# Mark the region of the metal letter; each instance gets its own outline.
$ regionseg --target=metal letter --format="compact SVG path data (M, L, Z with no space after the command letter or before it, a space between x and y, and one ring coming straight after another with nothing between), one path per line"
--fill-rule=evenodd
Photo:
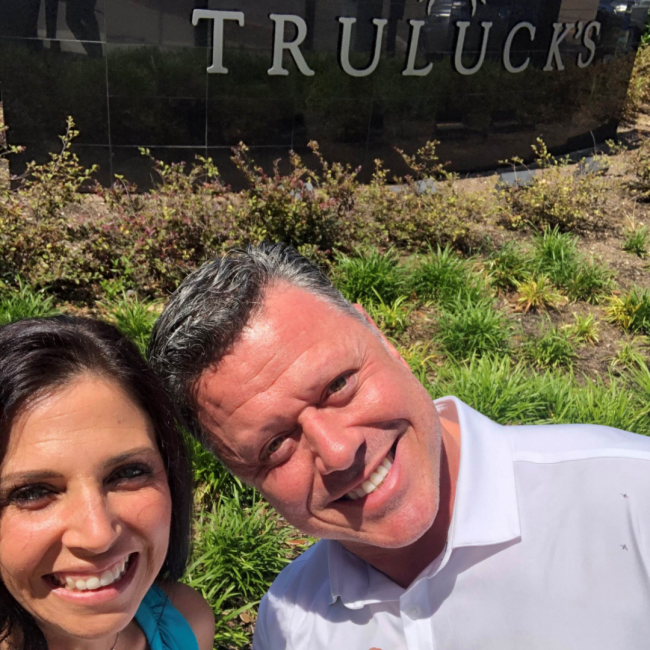
M563 71L565 67L562 61L559 49L559 44L564 40L571 30L575 29L575 23L568 23L564 24L560 23L553 23L554 31L548 55L547 62L542 71L553 71L553 66L552 61L555 60L558 71Z
M373 19L373 23L377 28L377 34L375 42L375 49L373 61L367 69L359 70L351 66L349 58L351 45L352 26L357 22L357 19L352 17L341 17L337 20L343 25L343 30L340 57L340 64L344 72L353 77L363 77L371 75L376 69L380 61L381 49L383 38L383 31L385 26L389 21L385 19Z
M421 28L425 25L425 21L419 20L409 20L409 24L412 26L412 30L406 67L402 73L405 76L425 76L429 74L433 67L433 62L423 68L415 69L416 58L419 44L419 40Z
M593 21L588 23L584 30L583 39L583 45L589 50L590 54L588 60L583 62L582 53L578 54L577 64L579 68L584 68L590 65L596 53L596 46L591 36L591 30L595 31L596 35L599 36L601 31L601 23L597 21Z
M268 75L286 76L289 75L289 71L283 67L283 56L284 50L288 50L293 58L296 65L301 73L306 76L312 76L316 73L310 69L299 48L307 36L308 30L305 20L296 15L290 15L270 14L270 18L275 22L274 37L274 43L273 66L268 71ZM290 42L285 42L284 38L285 34L285 26L287 22L293 23L297 29L297 35L294 41Z
M214 21L213 26L213 54L212 65L206 69L208 73L224 74L228 74L228 70L223 64L223 44L224 20L236 20L240 26L244 26L245 22L245 17L243 12L235 11L225 11L201 9L194 9L192 16L192 24L196 27L201 19L211 19Z
M481 25L483 29L483 35L481 51L479 59L475 66L471 68L464 67L462 60L462 56L467 28L471 23L467 21L457 21L459 32L455 55L455 68L461 75L471 75L476 73L481 67L484 61L487 47L490 30L493 24L492 22L482 22Z
M535 39L536 29L531 23L523 22L516 25L509 34L506 41L503 54L503 60L504 66L508 72L513 73L523 72L528 66L530 62L530 57L526 58L525 62L521 65L517 67L513 66L510 59L510 52L513 40L518 31L522 29L527 29L530 35L531 41Z

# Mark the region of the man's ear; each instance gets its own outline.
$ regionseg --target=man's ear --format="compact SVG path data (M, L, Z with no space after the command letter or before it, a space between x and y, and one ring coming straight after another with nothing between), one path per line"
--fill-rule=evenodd
M354 303L353 305L354 309L360 313L368 324L374 331L379 338L380 338L390 354L410 371L411 371L410 367L392 343L387 338L379 328L371 317L360 304Z

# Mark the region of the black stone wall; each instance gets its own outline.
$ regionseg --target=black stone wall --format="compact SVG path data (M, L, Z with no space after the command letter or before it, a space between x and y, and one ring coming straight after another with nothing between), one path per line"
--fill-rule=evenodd
M472 17L471 0L435 0L427 14L428 1L409 0L0 0L0 85L10 143L27 145L27 154L11 163L18 172L25 159L41 159L58 147L67 114L73 116L81 134L74 147L85 163L100 163L102 182L110 182L117 173L146 185L150 173L138 147L149 147L154 155L170 161L190 159L197 153L213 157L229 182L239 183L230 159L230 148L243 140L264 165L294 149L303 153L309 140L317 140L327 157L362 166L369 175L374 158L382 158L397 172L405 171L394 147L412 151L429 139L441 140L440 156L462 171L490 168L509 156L527 156L536 137L541 136L559 152L580 148L614 135L647 11L647 0L485 0L476 0L476 13ZM298 15L306 21L309 33L300 48L314 76L302 75L287 52L283 57L288 76L271 76L274 31L271 13ZM554 23L587 24L594 20L602 24L595 55L587 68L576 65L580 54L585 61L589 52L574 31L559 45L564 69L545 71ZM380 63L372 76L351 77L340 69L338 52L341 34L340 16L357 17L349 60L360 70L372 61L376 34L373 18L387 19ZM245 27L230 21L225 24L223 61L230 74L208 74L207 69L212 62L212 22L203 20L194 28L191 14L196 9L244 11ZM485 59L478 73L462 76L453 63L458 36L457 21L470 21L462 62L469 68L480 58L483 21L492 23ZM512 45L512 61L518 65L530 57L528 69L516 75L505 70L502 47L512 28L525 20L538 29L533 43L525 32L519 32ZM427 77L403 76L412 32L409 20L425 20L420 37L416 67L433 66ZM294 39L296 30L289 26L285 39Z

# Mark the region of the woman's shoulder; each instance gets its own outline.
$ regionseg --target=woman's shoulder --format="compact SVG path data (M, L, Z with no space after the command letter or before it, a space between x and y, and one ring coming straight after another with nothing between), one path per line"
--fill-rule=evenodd
M213 646L215 627L215 621L214 614L210 606L200 593L185 584L174 582L162 582L157 585L162 590L173 605L187 621L195 635L199 646L199 650L212 650Z

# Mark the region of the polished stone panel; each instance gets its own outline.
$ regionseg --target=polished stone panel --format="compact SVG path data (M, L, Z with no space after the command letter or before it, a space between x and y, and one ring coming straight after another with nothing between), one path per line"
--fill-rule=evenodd
M540 135L558 152L584 147L614 135L649 6L635 0L327 0L0 0L0 81L10 143L27 145L40 155L57 147L67 116L72 114L81 133L76 142L88 160L96 153L107 182L113 173L132 175L145 184L152 179L137 147L151 147L163 159L180 160L199 151L213 155L235 185L243 180L229 159L230 149L242 140L268 170L275 156L286 161L290 149L302 152L308 162L316 164L306 145L316 139L327 157L363 167L363 178L371 176L374 158L382 157L396 174L406 171L396 147L411 153L430 139L440 140L439 154L460 172L493 168L504 158L529 156L531 143Z

